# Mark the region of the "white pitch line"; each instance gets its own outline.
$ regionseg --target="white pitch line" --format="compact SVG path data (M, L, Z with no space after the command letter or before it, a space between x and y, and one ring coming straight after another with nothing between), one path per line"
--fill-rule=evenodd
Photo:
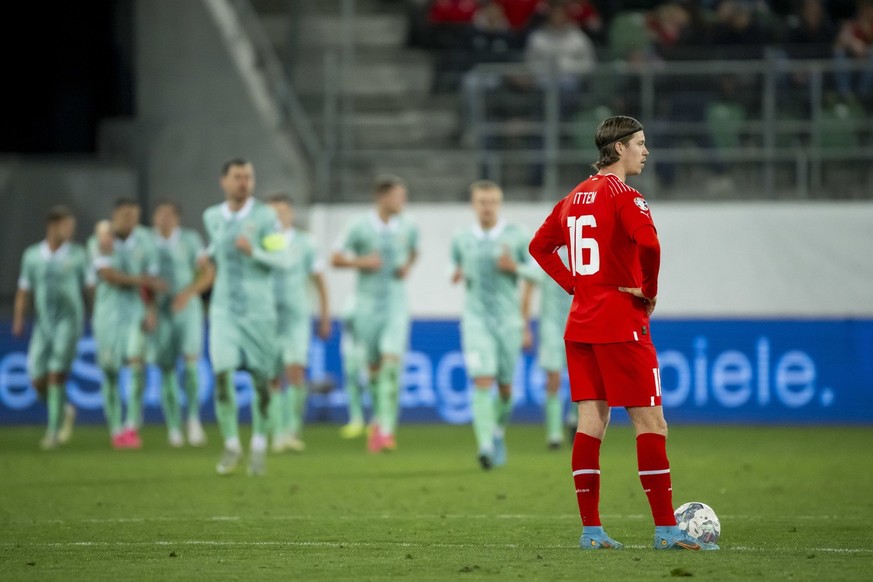
M578 515L569 513L564 515L530 514L362 514L356 515L310 514L262 516L255 517L243 516L222 516L200 517L170 516L128 517L67 519L27 520L10 520L5 523L12 525L32 525L86 523L118 523L116 524L155 522L250 521L295 521L340 520L346 521L367 520L413 519L418 520L466 519L485 520L489 519L504 520L578 520ZM779 523L795 520L840 520L867 519L861 516L809 515L766 517L759 515L725 515L720 518L722 522L748 520ZM601 518L612 520L644 520L651 519L649 515L639 514L604 514Z
M372 542L301 541L243 541L209 540L181 540L175 541L159 540L150 542L94 541L62 542L0 542L0 546L14 547L18 548L25 547L164 547L187 546L224 547L264 547L363 548L394 547L409 548L479 548L502 549L546 549L569 550L576 549L576 545L559 545L464 543L398 542L394 541ZM735 552L763 553L808 552L837 553L873 553L873 549L855 548L828 548L824 547L804 548L786 548L734 546L722 548L722 551ZM651 549L650 545L625 545L629 549Z

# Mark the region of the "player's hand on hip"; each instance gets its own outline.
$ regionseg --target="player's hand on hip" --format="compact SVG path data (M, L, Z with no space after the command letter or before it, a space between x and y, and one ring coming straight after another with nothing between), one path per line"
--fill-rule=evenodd
M400 279L405 279L410 269L410 264L406 264L397 268L395 271L395 278Z
M251 242L245 235L241 235L236 238L235 243L235 247L247 256L251 256L253 252L253 248Z
M325 317L319 320L318 335L322 340L326 340L330 337L332 329L331 322L329 318Z
M365 271L378 271L382 266L381 256L376 252L363 256L358 259L357 264L358 268Z
M517 265L511 256L508 248L505 244L503 247L503 251L499 257L497 263L498 270L508 273L515 273L517 270Z
M618 287L619 291L628 293L644 302L647 316L651 315L655 309L657 298L647 298L642 292L641 288Z
M460 282L463 278L463 272L461 268L457 268L452 275L451 280L452 284L456 284Z
M522 347L524 351L529 351L532 349L534 342L533 333L529 323L524 326L522 342Z

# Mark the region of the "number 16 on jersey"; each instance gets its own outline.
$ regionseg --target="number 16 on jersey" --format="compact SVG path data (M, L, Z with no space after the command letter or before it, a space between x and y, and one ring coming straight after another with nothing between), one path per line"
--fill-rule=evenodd
M583 237L583 231L584 227L596 228L597 224L594 215L583 215L578 217L568 216L567 221L569 232L570 250L569 257L571 264L571 271L580 275L592 275L598 272L600 268L599 244L595 239ZM584 262L583 249L589 249L589 262Z

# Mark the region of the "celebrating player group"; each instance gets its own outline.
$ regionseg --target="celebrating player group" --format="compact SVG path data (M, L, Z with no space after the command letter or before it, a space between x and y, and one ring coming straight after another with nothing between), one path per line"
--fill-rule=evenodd
M326 339L332 331L323 265L311 236L294 228L294 202L282 192L256 200L254 166L244 159L231 159L222 166L219 184L226 199L203 213L206 244L194 230L181 227L179 204L169 200L155 205L152 229L141 226L137 201L118 199L110 219L97 224L85 250L72 242L76 220L67 208L50 209L45 239L24 252L15 305L13 333L23 335L28 305L36 309L27 365L34 386L48 404L48 428L40 446L50 450L69 440L76 409L65 403L64 386L84 326L85 298L93 292L92 326L103 376L102 392L111 445L119 449L140 448L145 365L154 363L162 375L161 397L169 446L204 446L207 437L200 422L199 362L201 358L204 315L203 294L209 291L209 358L215 379L214 406L224 450L215 468L220 475L233 474L246 460L249 475L265 473L267 452L302 451L307 359L312 327L311 289L318 297L317 335ZM476 181L470 188L473 222L455 233L447 250L452 264L451 283L464 283L465 300L461 321L462 348L470 382L475 458L485 471L508 463L505 435L512 410L512 380L521 350L531 345L530 321L533 288L541 288L539 360L547 375L546 444L558 450L563 443L561 381L566 368L577 422L572 445L572 474L583 526L582 549L617 549L623 546L604 531L599 515L600 481L599 453L613 406L625 407L635 428L639 477L652 509L656 549L718 549L680 531L674 518L659 369L649 318L657 303L660 248L647 200L625 180L643 171L648 154L642 125L632 117L615 116L601 122L594 137L599 154L595 173L559 201L531 239L522 228L501 217L502 189L492 181ZM408 343L410 319L405 286L419 256L419 229L405 211L408 189L402 178L387 175L376 178L373 210L353 220L343 230L329 259L334 268L355 270L357 285L343 316L342 349L350 421L340 429L342 438L367 437L367 450L374 453L397 450L403 358ZM252 433L247 456L240 441L235 376L242 369L252 381ZM126 413L122 409L119 375L125 366L131 371ZM372 404L368 423L364 403L367 390ZM183 424L180 375L187 414Z

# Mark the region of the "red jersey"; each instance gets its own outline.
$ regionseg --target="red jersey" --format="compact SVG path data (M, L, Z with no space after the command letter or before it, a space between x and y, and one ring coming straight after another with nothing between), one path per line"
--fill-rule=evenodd
M532 256L553 279L574 296L564 336L566 340L584 343L608 343L630 341L651 342L648 318L643 301L626 292L619 291L619 287L642 287L644 296L656 297L660 254L656 233L647 202L641 194L612 174L602 175L598 174L587 179L556 205L532 239L529 249ZM567 246L570 268L566 267L556 252L562 246Z

